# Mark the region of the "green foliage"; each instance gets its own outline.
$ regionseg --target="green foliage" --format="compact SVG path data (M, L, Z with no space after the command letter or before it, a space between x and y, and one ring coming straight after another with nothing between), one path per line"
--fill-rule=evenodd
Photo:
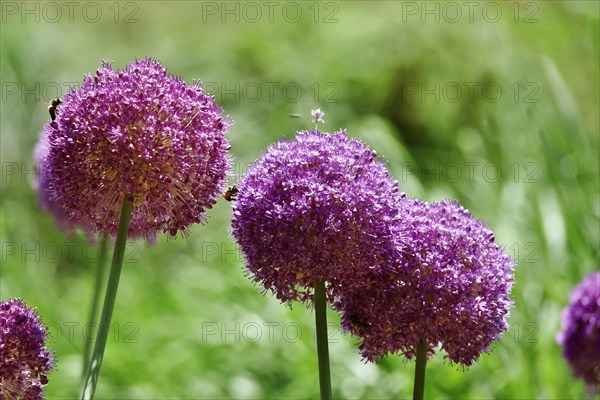
M320 107L326 112L324 130L348 129L350 135L361 138L382 155L408 195L428 200L456 199L494 229L497 238L518 261L511 328L478 363L464 373L437 354L428 364L425 396L435 398L583 398L585 386L573 379L554 339L570 288L598 266L600 236L598 143L599 10L596 1L501 2L502 17L495 24L483 18L480 4L470 22L467 7L460 22L451 23L446 13L435 23L435 15L410 14L407 5L425 6L425 2L319 2L320 13L315 23L315 3L297 3L304 15L296 24L284 20L280 3L269 22L266 6L259 2L263 16L255 23L245 21L240 2L240 23L222 11L223 2L147 2L99 3L102 15L97 22L85 21L80 4L70 22L66 7L56 23L41 15L3 14L0 43L2 171L0 221L1 266L0 299L17 296L38 309L53 335L50 344L59 359L58 370L50 375L47 399L77 398L87 314L94 284L96 251L80 233L70 236L56 229L52 218L39 208L32 185L32 150L47 118L47 103L109 59L119 68L136 58L152 56L185 81L203 80L235 122L230 134L238 177L269 143L311 127L310 109ZM189 238L169 240L161 236L153 246L133 241L127 251L97 394L99 399L194 398L317 398L318 378L313 312L299 305L287 309L244 277L242 259L229 236L230 204L222 200L209 214L208 225L192 227ZM334 398L406 398L411 396L414 365L395 355L375 365L362 363L354 339L339 332L339 316L330 311L332 379ZM206 4L219 7L219 14L209 15ZM324 18L334 11L337 22L326 23ZM122 22L134 10L135 23ZM302 113L302 119L288 118L289 113Z

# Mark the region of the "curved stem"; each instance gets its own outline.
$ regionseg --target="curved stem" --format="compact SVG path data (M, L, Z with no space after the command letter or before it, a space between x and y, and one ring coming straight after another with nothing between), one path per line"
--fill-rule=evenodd
M427 344L424 342L422 342L417 345L416 363L413 396L413 400L422 400L424 397L424 393L425 375L427 359L426 355L427 349Z
M314 284L315 296L314 302L316 325L316 332L318 359L320 390L321 400L328 400L332 398L328 344L327 323L326 309L327 305L326 300L326 295L325 282L319 281Z
M126 195L123 202L115 246L109 278L106 290L102 312L95 344L90 364L87 368L87 375L82 395L82 400L93 399L95 392L100 371L114 307L122 266L130 221L133 208L130 196Z
M86 326L86 330L88 333L90 327L97 322L98 314L100 293L103 285L106 268L106 263L108 244L108 234L103 234L100 240L99 260L98 258L95 285L90 310L88 322ZM82 374L82 380L86 377L87 369L89 364L92 340L87 336L84 345L83 363Z

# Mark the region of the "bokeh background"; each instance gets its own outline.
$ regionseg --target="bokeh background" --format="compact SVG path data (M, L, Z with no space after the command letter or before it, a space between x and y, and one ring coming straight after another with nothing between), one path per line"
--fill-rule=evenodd
M494 229L497 239L517 261L511 328L471 369L462 372L438 355L428 364L426 394L430 398L572 399L585 397L584 385L572 377L555 339L569 290L587 274L598 269L600 233L599 142L599 3L595 1L423 2L393 1L287 2L113 1L83 2L1 2L1 122L0 300L18 295L37 308L50 330L49 346L57 353L58 369L50 375L47 399L78 398L82 355L87 325L98 251L80 231L70 235L58 230L52 217L39 208L34 189L32 151L42 127L48 120L47 104L109 59L120 69L135 58L153 57L185 81L201 80L235 122L230 132L236 179L269 143L311 127L310 110L319 107L326 113L323 131L343 129L370 145L382 156L408 196L429 200L456 199ZM269 294L264 297L243 273L244 262L230 237L231 204L221 200L209 214L208 224L192 228L189 238L160 239L152 246L133 241L128 248L98 391L97 399L317 398L318 394L313 312L301 305L286 308ZM354 339L339 332L339 315L329 312L334 397L353 399L410 398L414 366L395 355L372 365L361 361Z

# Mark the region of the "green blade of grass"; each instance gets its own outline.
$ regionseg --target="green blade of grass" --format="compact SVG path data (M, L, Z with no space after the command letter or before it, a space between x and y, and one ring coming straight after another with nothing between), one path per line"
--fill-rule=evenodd
M100 295L102 289L107 265L106 261L108 253L108 234L103 234L100 240L100 250L96 274L95 285L89 313L87 328L97 323ZM87 373L90 360L92 342L87 336L84 345L83 359L82 376L82 385Z

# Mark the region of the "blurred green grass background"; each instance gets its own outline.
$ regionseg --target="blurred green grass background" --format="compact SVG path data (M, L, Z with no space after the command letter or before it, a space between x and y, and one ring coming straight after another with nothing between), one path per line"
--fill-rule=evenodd
M599 140L599 3L595 1L542 1L457 3L461 18L443 2L357 1L327 2L210 2L176 1L57 3L60 15L46 2L3 2L0 45L2 94L0 115L2 168L0 222L1 265L0 300L18 295L37 308L52 333L50 344L58 359L58 369L50 375L47 399L78 399L81 357L93 280L95 251L81 234L65 235L38 206L34 189L32 151L47 116L47 103L100 66L102 58L121 68L136 58L155 57L173 73L188 81L201 80L236 123L229 132L237 177L272 142L310 127L310 109L320 107L326 112L324 130L346 129L380 153L408 196L427 200L456 199L494 229L497 239L518 262L510 331L467 372L458 371L438 355L428 364L426 396L433 398L575 399L585 397L585 386L573 378L554 339L570 289L585 275L598 269L600 233ZM171 240L161 237L153 247L134 241L128 248L97 395L97 399L317 398L318 387L312 311L298 304L290 310L256 288L243 274L243 261L230 237L231 205L222 200L209 214L209 224L192 227L190 237ZM410 398L414 366L396 355L374 365L361 362L354 339L339 332L339 316L330 312L333 396L351 399ZM288 118L290 113L302 113L302 119Z

